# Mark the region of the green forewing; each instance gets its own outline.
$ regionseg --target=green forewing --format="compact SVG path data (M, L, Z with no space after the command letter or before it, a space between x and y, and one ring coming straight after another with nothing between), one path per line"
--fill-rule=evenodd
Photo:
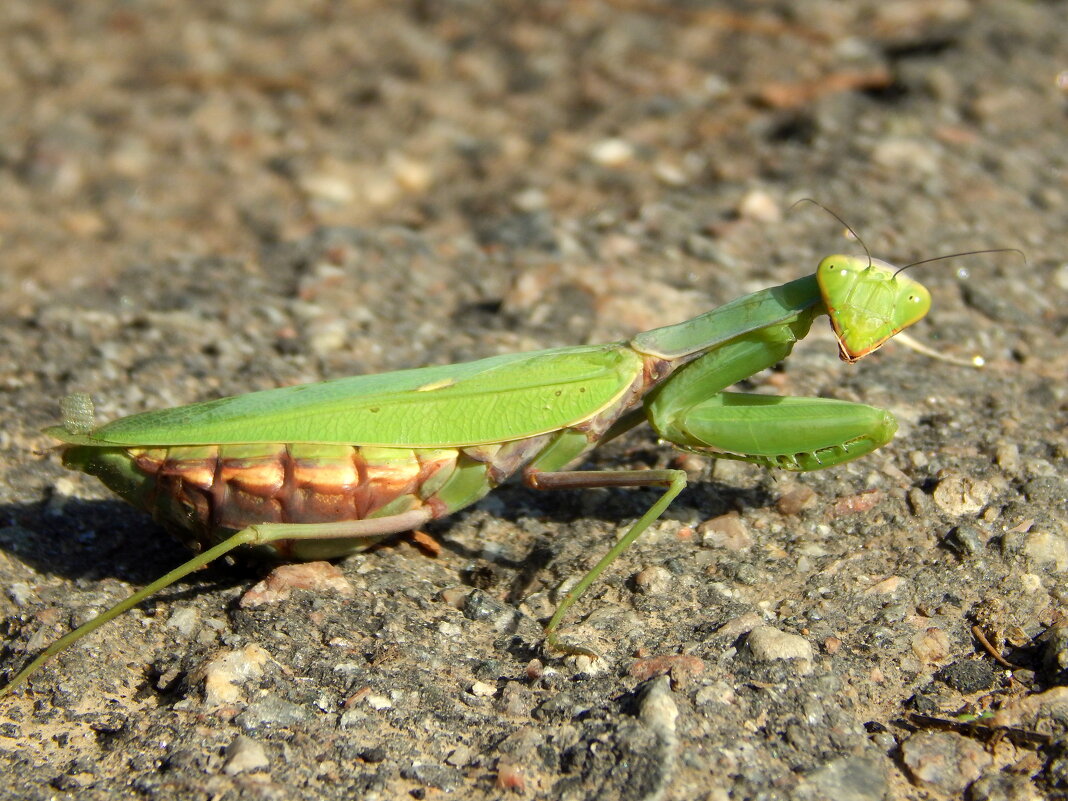
M274 389L126 417L102 426L89 434L75 434L57 426L47 432L64 441L86 445L157 446L274 442L287 443L330 443L409 447L459 447L518 439L580 423L615 401L642 371L642 358L622 345L600 345L504 355L467 363L352 377L320 383Z
M879 260L835 255L823 259L817 270L817 280L844 358L855 361L877 349L887 340L926 315L930 307L930 294L923 285L903 275L896 275L896 268Z

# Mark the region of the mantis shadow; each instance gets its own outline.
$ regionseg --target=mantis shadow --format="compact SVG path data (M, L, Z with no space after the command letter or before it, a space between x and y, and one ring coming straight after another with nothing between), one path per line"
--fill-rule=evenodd
M43 576L57 576L69 581L92 582L112 578L134 585L146 585L188 559L190 552L146 514L117 500L71 500L55 511L46 502L0 505L0 550ZM659 489L539 492L514 481L495 490L494 516L517 526L527 526L531 518L545 524L546 529L593 520L614 531L641 515L659 497ZM522 598L537 575L561 553L566 541L546 534L536 536L522 558L516 559L499 554L487 560L484 550L468 547L447 534L457 518L452 516L435 521L428 527L448 551L462 561L476 562L479 567L461 572L465 583L478 587L494 580L495 571L512 575L508 598ZM233 587L261 579L279 561L240 551L197 572L193 580L187 577L155 596L162 601L186 599L208 590ZM703 519L734 509L767 505L772 499L761 486L743 488L711 482L692 483L673 504L673 509L697 508ZM32 578L11 565L2 579L9 585ZM391 539L376 547L388 547Z
M45 503L0 505L0 550L43 576L57 576L70 581L98 581L111 577L133 585L146 584L189 558L189 551L169 535L147 515L117 500L72 500L66 502L60 511L51 511ZM202 579L192 586L176 591L172 587L158 595L160 599L176 599L195 595L209 587L222 587L235 585L246 579L245 570L226 569L213 575L206 588ZM5 578L7 584L28 578L7 568Z
M436 521L427 527L438 536L443 547L456 557L478 563L476 567L462 572L464 582L481 590L497 581L497 572L512 575L506 596L513 603L527 595L542 570L559 557L565 546L565 538L548 533L548 529L593 520L612 533L624 530L647 510L663 494L659 488L577 490L571 491L536 491L514 481L495 490L493 515L517 527L527 527L532 519L543 525L543 532L532 539L530 546L521 558L510 558L499 552L488 558L483 549L469 547L448 536L449 518ZM744 488L715 481L692 482L676 499L666 514L670 516L672 511L696 510L697 519L708 519L736 510L770 505L774 499L762 483ZM592 555L593 561L611 547L612 537L607 537Z

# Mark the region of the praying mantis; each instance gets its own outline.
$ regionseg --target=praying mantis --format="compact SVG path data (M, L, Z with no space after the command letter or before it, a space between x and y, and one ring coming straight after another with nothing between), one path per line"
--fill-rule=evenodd
M289 560L329 559L344 556L467 507L517 473L531 488L660 487L663 493L565 596L544 628L547 645L564 651L590 653L558 642L557 631L565 615L593 582L660 516L687 484L681 469L580 471L568 469L595 447L646 421L662 440L682 450L796 471L823 469L860 457L891 441L898 425L890 412L863 404L820 398L777 397L726 391L729 386L785 359L821 313L829 315L843 360L855 362L928 313L931 296L924 286L869 255L865 257L833 255L821 260L814 274L746 296L684 322L647 331L621 342L502 355L462 364L429 367L280 388L129 416L97 427L88 395L74 394L63 401L63 424L46 430L59 441L64 466L93 475L199 552L192 558L52 644L14 676L0 694L10 692L62 650L155 593L243 545Z

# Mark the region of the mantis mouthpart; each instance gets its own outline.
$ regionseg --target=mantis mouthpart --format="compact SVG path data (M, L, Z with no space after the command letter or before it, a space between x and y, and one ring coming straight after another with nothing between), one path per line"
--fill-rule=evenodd
M662 495L561 601L545 628L546 644L566 652L592 653L557 641L557 630L566 613L592 583L658 518L687 484L680 469L582 471L568 470L598 444L646 421L663 440L681 449L795 471L822 469L866 455L891 440L898 424L889 412L867 405L820 398L773 397L726 391L729 386L785 359L819 314L830 316L843 360L855 362L928 313L931 296L922 285L876 259L836 255L824 258L813 275L748 295L685 322L644 332L622 342L504 355L467 363L361 376L265 391L130 416L97 427L89 397L75 393L63 401L64 424L46 430L60 442L64 466L93 475L200 553L50 646L17 673L0 693L10 692L63 649L161 589L239 547L250 546L290 560L337 558L471 505L516 473L532 488L661 487Z

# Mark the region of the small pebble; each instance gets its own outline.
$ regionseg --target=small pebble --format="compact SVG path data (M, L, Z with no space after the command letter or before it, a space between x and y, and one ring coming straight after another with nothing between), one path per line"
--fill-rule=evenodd
M942 512L954 517L958 517L978 514L988 503L993 492L993 485L987 481L953 473L941 477L933 493L934 502Z
M887 138L875 146L872 153L872 161L887 170L910 175L932 175L937 173L940 163L938 155L934 149L923 141L917 139L895 138Z
M638 716L643 722L655 731L664 735L670 736L674 735L679 711L672 694L669 681L663 677L659 677L648 684L639 701Z
M324 592L331 591L344 596L352 596L355 591L350 582L336 566L324 561L282 565L274 569L266 578L249 589L242 597L239 604L242 608L252 608L278 602L289 598L294 589L309 590L315 592Z
M431 763L414 762L408 767L403 768L400 772L402 778L412 781L416 781L428 787L437 789L447 794L453 793L462 784L462 774L458 769Z
M1002 442L997 445L995 452L995 460L998 466L1007 473L1015 474L1019 471L1020 463L1020 458L1019 449L1016 443L1010 442Z
M546 210L549 205L548 197L542 189L533 187L521 191L513 196L512 201L517 210L529 213Z
M753 540L740 516L736 511L728 513L701 523L696 530L701 536L704 544L734 552L738 552L746 550L752 546Z
M475 681L469 688L469 692L476 697L491 697L496 694L496 687L495 685L480 681Z
M243 700L243 695L239 686L250 679L259 678L269 659L269 653L259 645L249 645L242 649L223 651L193 674L194 678L202 678L204 686L204 703L209 706L218 706L235 703Z
M314 716L309 709L271 694L267 694L258 698L249 704L234 720L246 731L252 731L262 728L297 726L302 724L306 725Z
M613 167L619 167L630 161L634 156L634 147L623 139L615 138L601 140L589 149L588 154L592 161L602 166Z
M533 705L533 697L529 688L515 681L505 684L501 691L500 696L494 707L503 714L519 717L528 716Z
M803 675L811 671L814 654L811 644L802 636L784 632L769 626L758 626L748 633L745 645L752 656L759 661L796 660L796 670Z
M968 658L959 660L938 671L936 678L962 695L970 695L992 689L998 681L1003 670L997 666L989 659Z
M245 735L238 735L226 750L226 761L223 769L224 773L231 776L246 772L264 770L270 765L264 748L259 742Z
M701 674L705 669L705 664L700 658L690 655L680 654L647 658L639 660L632 664L628 671L629 676L644 681L655 676L670 674L676 685L681 686L686 684L694 677Z
M931 627L914 636L912 640L912 651L923 665L935 664L943 661L949 656L951 649L951 644L948 636L945 631L937 627Z
M981 742L952 733L921 731L908 738L901 746L902 761L914 783L919 786L958 796L991 764L992 759Z
M498 767L497 778L496 776L495 784L498 789L510 791L517 794L526 794L527 782L524 772L517 766L507 763L502 762Z
M658 180L668 186L683 186L688 183L689 177L685 171L675 163L664 161L659 161L654 166L654 173Z
M776 223L782 220L782 209L780 205L771 194L762 190L751 190L740 200L737 211L740 218L748 219L763 223Z
M657 565L645 568L634 575L633 579L636 591L645 595L656 595L664 593L672 583L672 574L662 566Z
M367 705L376 711L380 711L392 708L394 703L386 696L379 694L372 694L365 696L364 700Z
M445 763L454 767L464 767L474 762L478 754L470 747L461 744L452 751L445 759Z
M864 590L864 595L894 595L906 580L902 577L898 576L890 576L880 581Z
M817 492L806 486L800 485L784 493L776 502L776 508L781 515L794 516L806 509L811 508L817 504L818 500Z
M175 629L183 636L188 637L192 635L199 621L199 612L195 609L191 607L178 607L172 613L166 622L166 627Z
M390 157L389 164L397 184L403 189L412 194L423 194L433 183L433 171L423 162L395 155Z
M314 198L338 205L346 205L354 201L356 197L356 191L350 182L331 171L324 171L302 175L299 181L301 189Z
M19 607L24 606L33 598L34 594L31 585L25 582L13 582L7 587L6 591L9 598Z
M717 637L736 637L742 634L750 632L761 626L762 622L760 615L754 612L748 612L729 620L716 629L715 633Z
M945 539L945 543L963 556L973 557L981 553L986 538L982 530L971 524L964 523L952 530Z
M874 489L838 499L830 510L830 516L834 518L867 512L876 507L883 499L884 495L882 491Z

